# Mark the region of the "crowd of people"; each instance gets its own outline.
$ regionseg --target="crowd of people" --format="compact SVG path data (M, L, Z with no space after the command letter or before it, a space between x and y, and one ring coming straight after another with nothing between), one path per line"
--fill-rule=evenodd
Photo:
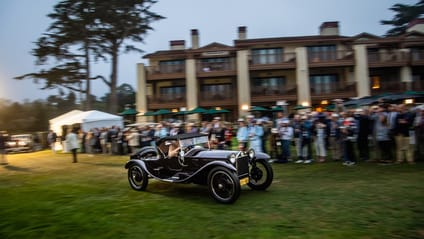
M158 123L144 124L142 126L122 129L118 127L92 129L88 132L78 131L77 136L79 152L92 154L97 153L124 155L132 153L145 146L155 146L157 139L167 136L185 133L199 133L209 135L211 147L215 149L229 149L246 150L251 147L257 152L269 153L276 163L290 162L308 164L313 162L340 161L345 165L350 166L355 164L359 161L374 161L384 164L399 163L406 162L413 165L417 158L423 158L424 117L423 108L417 107L409 109L404 105L386 104L382 103L371 107L348 110L338 110L334 112L305 112L287 115L283 112L277 112L276 117L272 120L262 118L251 115L241 118L235 124L221 121L221 117L215 117L212 121L171 123L166 121L162 121ZM48 135L48 140L51 144L56 142L56 134L51 131Z

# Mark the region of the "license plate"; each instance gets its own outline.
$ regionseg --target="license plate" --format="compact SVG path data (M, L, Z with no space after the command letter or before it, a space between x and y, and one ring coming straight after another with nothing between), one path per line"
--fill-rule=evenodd
M247 176L246 178L240 179L240 185L242 186L248 183L249 182L249 178Z

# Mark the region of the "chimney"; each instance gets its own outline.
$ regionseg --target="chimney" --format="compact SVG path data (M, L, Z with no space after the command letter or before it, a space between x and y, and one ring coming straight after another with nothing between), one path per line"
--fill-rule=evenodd
M197 29L192 29L191 31L191 35L192 49L198 49L199 47L199 34Z
M416 32L424 33L424 18L417 18L408 23L406 31L407 32L418 31Z
M170 49L173 50L184 50L185 48L185 40L173 40L171 41L170 42Z
M323 36L339 35L339 25L337 21L333 21L331 22L325 22L321 24L320 29L320 35Z
M239 26L238 29L238 39L241 40L246 40L247 38L247 31L246 26Z

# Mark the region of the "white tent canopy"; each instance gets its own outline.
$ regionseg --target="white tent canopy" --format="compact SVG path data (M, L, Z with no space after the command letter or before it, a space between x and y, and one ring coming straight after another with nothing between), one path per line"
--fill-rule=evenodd
M77 124L81 124L81 129L86 132L93 128L97 128L117 126L123 128L123 120L121 116L119 116L99 111L94 110L88 111L81 111L75 110L69 112L50 120L50 129L60 135L62 130L62 126Z

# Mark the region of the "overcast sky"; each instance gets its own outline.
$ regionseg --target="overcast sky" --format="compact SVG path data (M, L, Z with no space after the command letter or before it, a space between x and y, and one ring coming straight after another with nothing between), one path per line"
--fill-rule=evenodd
M190 29L198 29L200 37L200 47L215 42L232 45L237 36L237 26L247 26L247 38L277 37L317 35L320 24L326 21L339 21L340 35L351 36L364 32L382 36L390 27L381 25L379 20L391 20L395 13L388 9L396 3L415 4L419 0L266 0L159 0L151 10L167 18L152 24L154 31L150 32L145 39L145 43L139 47L147 53L169 49L169 40L185 40L187 48L191 46ZM37 84L30 80L16 81L14 77L39 70L34 64L35 58L29 53L34 47L34 43L45 31L51 22L46 15L52 12L54 5L59 1L55 0L0 0L0 98L21 102L25 100L45 99L50 95L57 94L57 90L43 91L38 89L44 84ZM141 54L132 54L121 55L119 65L118 84L129 83L136 89L136 63L146 63ZM94 83L92 93L99 97L104 95L108 90L104 83L100 81ZM95 67L96 74L100 74L106 77L110 76L110 65L105 63L98 63Z

